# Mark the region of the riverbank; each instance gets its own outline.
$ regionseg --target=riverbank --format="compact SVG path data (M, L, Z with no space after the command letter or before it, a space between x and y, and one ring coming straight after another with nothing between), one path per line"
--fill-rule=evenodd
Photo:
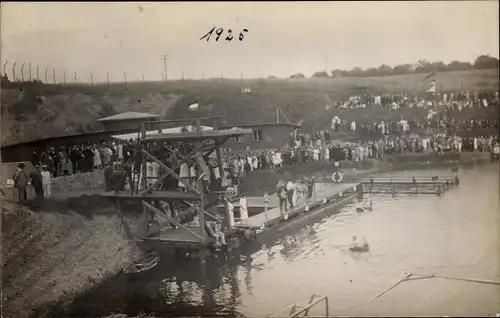
M124 215L120 215L112 202L97 195L82 195L48 200L36 209L30 209L11 202L3 202L2 211L3 275L2 279L4 299L3 304L3 313L5 317L28 317L30 312L36 312L36 316L42 316L53 308L70 302L77 296L102 283L119 272L128 263L141 255L141 251L130 239L137 235L144 219L140 219L139 208L132 205L124 207ZM458 154L441 155L413 154L406 156L388 157L383 160L371 160L355 163L341 162L340 167L344 175L343 182L353 182L362 177L398 169L409 169L413 166L429 166L453 164ZM255 171L242 178L242 189L250 196L263 195L264 191L273 193L278 180L292 180L315 175L318 180L329 178L335 169L332 163L314 163L285 167L275 171Z
M24 206L9 202L2 202L2 238L3 266L2 271L3 317L28 317L33 314L37 316L56 304L71 302L75 295L81 294L119 272L124 265L140 256L141 252L134 244L130 244L123 221L126 217L128 226L138 224L138 218L132 215L121 217L114 212L112 205L96 207L97 201L85 203L86 199L82 197L80 206L76 205L75 199L48 201L36 212Z

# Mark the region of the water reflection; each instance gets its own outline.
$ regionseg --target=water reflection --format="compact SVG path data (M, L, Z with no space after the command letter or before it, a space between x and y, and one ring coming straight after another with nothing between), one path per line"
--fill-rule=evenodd
M134 316L140 312L153 312L160 316L228 315L233 316L239 312L249 316L267 316L298 300L307 298L314 294L327 295L330 301L332 315L487 315L500 310L500 288L434 280L405 283L368 305L368 300L395 282L406 272L431 273L500 280L500 246L498 235L500 230L498 166L491 165L461 170L461 184L441 197L426 195L372 195L374 211L356 214L355 204L349 204L338 213L291 232L284 232L272 241L252 243L244 249L227 254L219 254L204 265L193 259L162 259L159 265L148 272L135 277L118 276L97 290L76 301L65 316L94 317L119 311ZM354 253L348 250L352 235L366 238L370 245L370 253ZM446 171L418 171L419 175L445 175ZM410 175L416 172L407 171L400 174ZM311 311L311 315L324 313Z

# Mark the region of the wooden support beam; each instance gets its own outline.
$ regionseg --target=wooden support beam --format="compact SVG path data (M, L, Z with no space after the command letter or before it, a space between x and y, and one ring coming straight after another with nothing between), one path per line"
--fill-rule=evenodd
M180 223L175 220L170 216L166 213L144 201L142 201L143 206L148 209L156 213L160 213L166 216L169 220L170 221L176 225L184 229L200 240L200 244L204 239L205 238L199 235ZM202 230L204 234L204 223L200 223L200 229L201 227L200 233Z
M201 203L198 207L198 211L200 228L200 235L204 241L206 235L204 227L205 223L205 210L204 212L205 196L203 192L201 195ZM199 172L198 170L198 187L203 190L203 175L200 170Z
M187 161L196 155L196 153L202 149L208 141L209 140L205 140L201 142L192 150L192 151L181 160L181 164Z
M207 150L203 156L204 158L209 157L211 153L217 150L220 146L221 145L229 139L229 137L227 138L222 138L215 140L215 145L214 145Z
M224 171L222 161L222 155L220 151L219 144L216 144L215 147L216 154L218 167L219 171L219 175L221 179L221 181L224 177ZM224 212L225 210L224 217L224 222L225 226L228 230L232 230L232 226L230 222L229 207L228 201L225 198L224 203Z
M142 150L144 156L156 162L170 174L176 178L179 181L185 185L189 189L193 192L198 195L202 194L201 193L187 182L179 176L171 169L162 162L152 155L147 152L146 150Z
M170 175L170 174L167 170L167 173L162 176L157 180L150 186L144 191L140 194L143 195L143 196L148 194L149 193L158 185Z

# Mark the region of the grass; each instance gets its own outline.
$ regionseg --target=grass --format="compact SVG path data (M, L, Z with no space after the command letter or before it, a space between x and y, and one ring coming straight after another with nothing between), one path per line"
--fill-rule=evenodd
M399 116L421 118L424 113L420 110L403 110L396 112L381 110L342 110L334 109L327 111L323 108L327 104L326 95L333 102L345 99L348 94L363 86L370 93L399 92L423 92L425 86L423 80L426 74L413 74L384 77L327 79L318 78L298 79L250 79L241 81L233 79L217 79L158 82L115 83L108 85L58 84L54 85L36 84L12 84L2 89L1 109L2 113L2 146L52 137L94 132L101 128L94 119L126 111L150 112L170 117L193 117L187 106L195 101L203 105L214 104L213 110L208 113L202 110L199 115L225 115L225 124L275 122L276 108L281 108L287 115L291 121L303 120L304 130L311 131L328 127L332 116L338 114L344 115L347 119L352 118L363 120L399 118ZM498 90L498 69L491 70L477 70L441 73L436 76L438 91L458 91L462 89L482 91ZM467 115L487 118L493 114L475 112ZM241 94L241 86L252 88L250 93Z

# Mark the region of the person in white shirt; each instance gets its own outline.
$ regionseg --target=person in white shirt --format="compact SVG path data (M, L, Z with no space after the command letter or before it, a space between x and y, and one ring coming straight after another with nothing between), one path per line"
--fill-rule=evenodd
M240 219L241 221L247 219L248 219L248 212L247 199L245 194L243 194L239 201L240 209Z
M295 184L291 181L289 181L286 186L287 193L287 197L290 204L291 209L292 208L294 207L293 196L296 188Z
M119 142L118 147L117 145L118 153L118 160L122 160L124 159L123 150L123 146L122 142Z
M44 197L48 199L51 195L51 175L50 171L47 170L47 166L45 164L43 167L43 171L41 172L42 180L42 184L44 192Z
M228 206L229 222L232 228L235 224L234 217L234 206L228 199Z

